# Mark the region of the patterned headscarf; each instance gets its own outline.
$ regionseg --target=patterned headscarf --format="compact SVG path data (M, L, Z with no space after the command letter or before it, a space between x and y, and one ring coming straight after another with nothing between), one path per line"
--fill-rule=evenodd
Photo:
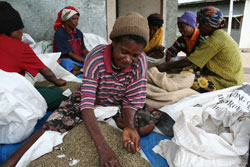
M80 14L74 7L70 6L66 7L59 11L57 20L56 21L54 25L54 29L55 31L61 26L63 21L66 21L71 17L76 14L77 14L81 15Z
M212 7L208 7L204 8L197 12L197 20L198 22L202 22L208 25L213 28L217 29L219 28L223 28L224 26L224 22L223 13L218 8L214 7L210 6Z

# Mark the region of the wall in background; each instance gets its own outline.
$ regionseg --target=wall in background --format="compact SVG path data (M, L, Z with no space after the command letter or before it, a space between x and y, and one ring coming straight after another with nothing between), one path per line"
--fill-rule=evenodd
M58 12L63 8L67 6L74 6L80 13L79 24L77 28L83 32L96 34L106 39L106 0L43 0L39 1L35 0L5 0L8 2L17 10L18 10L21 16L24 23L24 32L30 34L37 42L43 40L53 40L54 31L53 27L57 17Z

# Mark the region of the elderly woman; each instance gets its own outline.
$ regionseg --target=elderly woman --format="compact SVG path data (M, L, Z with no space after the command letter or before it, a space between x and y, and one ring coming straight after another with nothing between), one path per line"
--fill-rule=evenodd
M195 13L191 12L192 11L187 11L179 18L177 23L178 25L179 32L180 32L182 36L180 36L172 46L167 49L166 54L166 61L168 61L172 58L170 57L176 57L178 53L182 51L183 52L188 56L196 49L203 40L205 40L205 37L202 36L199 29L196 29L196 17Z
M93 49L91 53L87 55L84 65L82 84L81 89L73 93L66 102L61 105L48 119L41 130L30 138L30 140L19 149L12 158L5 162L5 165L13 164L44 132L46 130L52 130L64 132L72 128L83 121L87 129L95 144L99 156L100 166L105 167L113 166L118 167L120 165L113 151L105 140L99 129L96 118L94 114L94 109L96 105L109 106L120 106L121 116L118 114L114 117L118 126L123 129L122 137L123 145L129 152L134 153L138 152L141 148L140 141L140 136L146 135L151 132L154 128L161 115L159 111L153 110L149 107L145 106L147 79L147 56L142 52L149 39L149 28L146 18L135 12L131 12L125 16L120 16L116 21L110 36L112 43L108 45L100 45Z
M217 8L213 7L206 7L197 12L197 19L199 26L200 33L204 36L208 35L209 37L199 44L201 45L189 56L175 62L168 62L158 66L159 71L165 71L168 69L179 67L183 67L193 65L189 68L186 68L182 73L195 73L195 79L192 88L200 92L205 92L212 91L229 87L237 85L241 85L243 82L243 67L239 49L237 44L227 33L223 31L224 21L223 15L221 11Z
M80 14L79 13L74 7L68 6L63 9L58 13L58 17L55 23L54 28L56 32L55 32L54 36L53 51L56 52L61 52L62 54L60 58L60 62L63 67L74 74L77 75L81 73L80 70L83 66L84 60L88 52L84 44L82 32L78 29L75 27L77 27Z

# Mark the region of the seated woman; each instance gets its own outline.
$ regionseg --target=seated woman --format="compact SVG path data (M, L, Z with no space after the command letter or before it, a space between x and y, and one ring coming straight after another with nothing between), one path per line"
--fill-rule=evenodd
M180 36L172 46L167 49L166 54L166 61L168 61L172 58L170 57L176 57L177 55L180 51L184 52L188 56L196 49L203 40L205 40L205 37L201 36L199 29L196 29L196 16L193 12L189 11L187 11L179 18L177 23L178 25L179 32L180 32L182 36Z
M74 7L69 6L63 9L58 13L58 17L55 23L54 27L55 31L56 31L54 35L53 50L55 52L61 52L62 54L60 58L60 62L63 67L69 71L70 71L75 75L81 74L80 70L83 66L84 61L85 57L88 53L88 52L84 44L82 32L78 29L75 27L77 27L80 14L79 13Z
M195 74L195 79L192 88L200 92L206 92L229 87L242 84L243 82L243 67L239 49L237 44L227 33L223 31L224 24L224 20L222 12L218 8L212 7L206 7L197 12L197 20L199 24L199 28L201 35L205 36L209 36L207 39L200 43L200 46L192 53L188 56L180 60L173 62L167 62L158 66L159 71L165 71L172 68L181 67L185 67L190 66L181 73L186 73L186 72Z
M161 15L157 13L156 13L149 15L147 19L148 19L149 29L150 29L149 38L150 36L149 40L150 40L146 47L145 47L143 51L149 56L155 58L162 58L164 55L163 51L165 48L166 47L162 46L163 36L163 26L162 28L163 23L163 19Z

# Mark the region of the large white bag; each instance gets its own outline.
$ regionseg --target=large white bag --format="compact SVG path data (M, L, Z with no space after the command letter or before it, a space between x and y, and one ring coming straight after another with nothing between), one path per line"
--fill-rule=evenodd
M0 144L8 144L20 142L30 135L33 131L38 119L42 118L45 114L47 109L47 105L45 100L29 81L27 81L24 77L19 74L15 73L10 73L0 70L0 76L1 80L0 85L0 138Z
M171 142L162 143L157 147L154 150L166 158L170 165L171 166L180 167L184 166L189 167L201 167L199 166L212 167L216 166L225 167L230 167L239 166L245 163L243 156L247 155L250 137L250 85L246 85L241 88L230 93L227 97L219 99L219 101L206 107L188 107L183 109L180 117L176 121L174 128L174 137ZM170 153L170 148L172 151L175 146L175 150L171 152L171 156L164 154L165 153Z
M75 76L70 72L63 68L57 61L59 58L61 53L59 52L55 53L53 53L37 54L37 55L42 62L55 74L57 78L59 78L63 79L67 81L72 81L76 82L81 83L81 79ZM25 77L32 83L45 81L46 79L39 73L34 77L28 73L26 73Z

